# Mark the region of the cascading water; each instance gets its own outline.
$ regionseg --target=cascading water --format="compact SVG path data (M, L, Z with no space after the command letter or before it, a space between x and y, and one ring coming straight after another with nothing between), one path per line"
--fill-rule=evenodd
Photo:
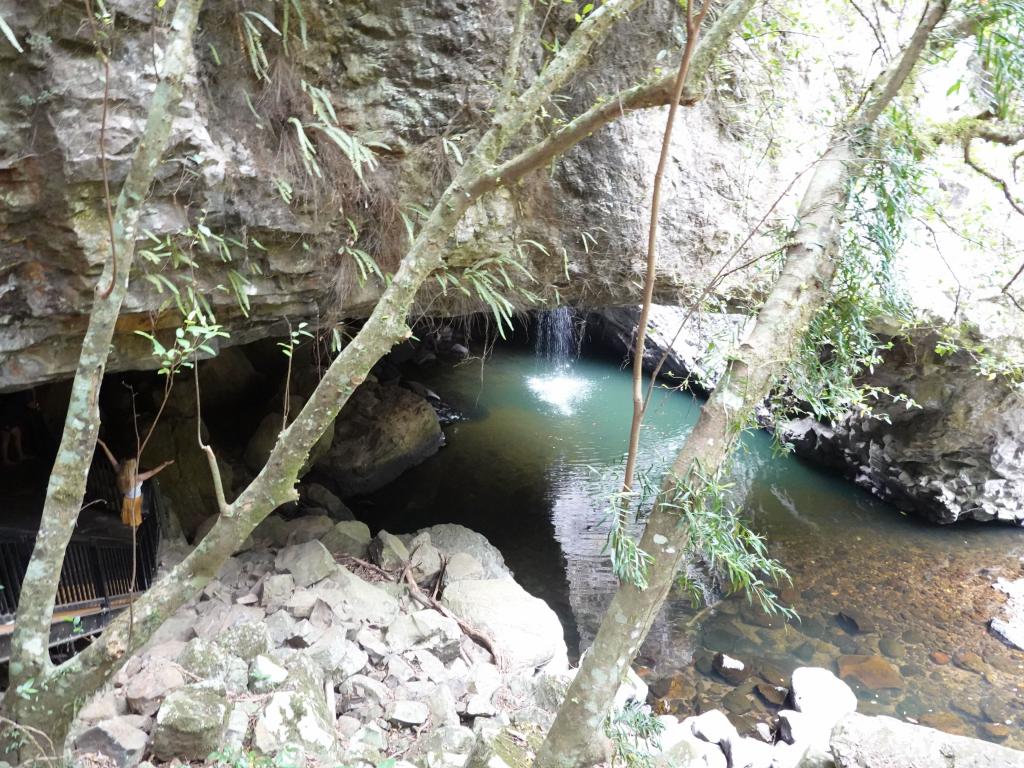
M537 319L536 354L539 358L547 363L560 368L570 368L576 352L575 327L573 312L570 307L559 307L552 310L539 313Z
M576 405L586 399L591 390L591 383L585 379L574 375L572 371L576 356L576 328L573 310L566 306L537 314L535 347L540 373L527 378L527 384L531 392L540 400L555 409L561 416L572 416Z

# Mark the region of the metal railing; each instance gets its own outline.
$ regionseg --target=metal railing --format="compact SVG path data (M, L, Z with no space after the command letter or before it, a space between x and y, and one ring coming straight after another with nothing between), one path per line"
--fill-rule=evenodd
M122 607L129 597L148 589L155 577L158 565L158 552L164 515L157 486L151 481L144 485L143 522L135 531L134 577L131 531L111 514L111 526L123 526L118 536L76 532L69 543L62 567L56 600L55 613L75 615L79 613L107 613ZM35 531L0 527L0 627L13 623L36 536ZM94 464L90 477L88 496L93 496L94 503L107 507L108 512L119 512L120 498L111 472L101 470ZM0 660L6 656L5 648L0 647ZM97 630L107 622L93 622Z

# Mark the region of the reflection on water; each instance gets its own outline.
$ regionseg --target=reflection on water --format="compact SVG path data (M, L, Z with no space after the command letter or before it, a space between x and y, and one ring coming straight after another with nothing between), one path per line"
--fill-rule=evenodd
M750 725L773 709L755 690L754 679L733 688L710 671L711 655L720 650L745 659L770 678L807 662L834 668L843 656L877 657L898 674L899 687L880 689L864 670L857 688L865 709L913 718L947 730L1000 738L992 722L1021 724L1024 654L1013 652L988 634L985 624L999 600L991 585L995 568L1008 576L1020 570L1018 559L1024 552L1024 532L993 527L940 528L909 519L857 488L787 457L774 457L766 434L748 435L736 471L736 494L756 530L768 536L771 553L788 568L794 582L782 595L800 614L801 622L788 624L762 614L737 595L698 615L681 594L667 606L642 651L644 669L665 708L686 712L719 705ZM439 522L458 522L481 532L500 548L523 586L549 602L566 624L569 649L590 644L615 585L604 549L609 498L619 485L631 411L629 374L602 360L579 360L569 369L556 369L524 351L499 350L484 367L438 368L420 380L470 417L449 427L447 448L382 492L364 500L359 511L374 524L400 533ZM658 391L649 407L639 466L656 481L696 419L700 402L683 392ZM1021 739L1017 727L1008 729L1011 745ZM838 614L859 616L860 630ZM960 665L939 662L960 652Z

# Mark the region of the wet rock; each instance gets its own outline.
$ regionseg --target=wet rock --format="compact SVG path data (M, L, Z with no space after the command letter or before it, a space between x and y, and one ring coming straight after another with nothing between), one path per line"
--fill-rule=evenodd
M839 678L853 678L866 688L876 691L886 689L900 689L904 687L904 681L898 669L880 656L844 655L837 660Z
M970 651L959 651L953 655L952 660L956 666L976 674L984 674L988 668L981 656L974 652Z
M921 715L919 721L921 725L950 733L962 735L967 735L968 731L963 721L957 716L950 712L929 712Z
M979 728L982 737L994 741L1004 741L1010 736L1011 731L1010 727L1003 723L983 723Z
M788 695L788 690L783 687L772 685L768 683L759 683L756 687L758 694L768 703L775 706L783 706Z
M929 655L929 659L934 663L938 665L946 665L950 663L951 659L950 655L941 651L932 651Z
M175 691L166 698L157 714L154 728L152 749L155 756L161 759L203 760L222 745L228 723L229 705L224 693L213 688L191 685Z
M362 558L367 557L371 537L369 527L360 521L349 520L339 522L321 538L321 542L332 555L336 557L346 555Z
M279 571L291 573L297 587L307 587L325 578L334 572L336 565L334 558L324 545L318 541L311 541L288 546L278 552L275 562L275 568Z
M148 735L142 730L134 725L130 718L122 717L109 718L82 732L75 741L74 748L77 753L99 754L110 760L119 768L132 768L140 762L148 742Z
M511 579L493 579L489 580L464 581L453 584L445 591L443 602L453 613L474 627L487 633L496 644L499 651L513 670L541 667L550 664L557 667L567 666L567 653L562 626L556 615L544 601L532 596Z
M879 639L879 648L882 654L889 658L898 660L903 659L906 655L906 648L903 643L889 636Z
M864 612L858 609L848 607L840 610L837 615L837 619L843 628L856 633L864 633L876 631L877 626L873 618Z
M400 538L385 531L381 531L369 543L369 553L373 562L384 570L396 572L400 571L409 560L409 551Z
M733 685L737 685L747 679L752 673L750 666L741 660L732 657L722 652L715 654L712 662L714 671L720 675L727 682Z
M902 722L889 717L869 717L852 713L844 718L832 733L831 746L837 765L843 768L876 768L883 765L887 768L916 768L920 766L942 766L946 768L1024 768L1024 753L979 740L945 733L929 728Z

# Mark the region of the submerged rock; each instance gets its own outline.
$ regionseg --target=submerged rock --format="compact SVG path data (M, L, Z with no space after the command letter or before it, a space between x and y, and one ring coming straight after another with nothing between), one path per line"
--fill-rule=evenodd
M904 687L905 683L898 669L880 656L844 655L837 660L839 678L853 678L863 686L871 690L900 689Z

